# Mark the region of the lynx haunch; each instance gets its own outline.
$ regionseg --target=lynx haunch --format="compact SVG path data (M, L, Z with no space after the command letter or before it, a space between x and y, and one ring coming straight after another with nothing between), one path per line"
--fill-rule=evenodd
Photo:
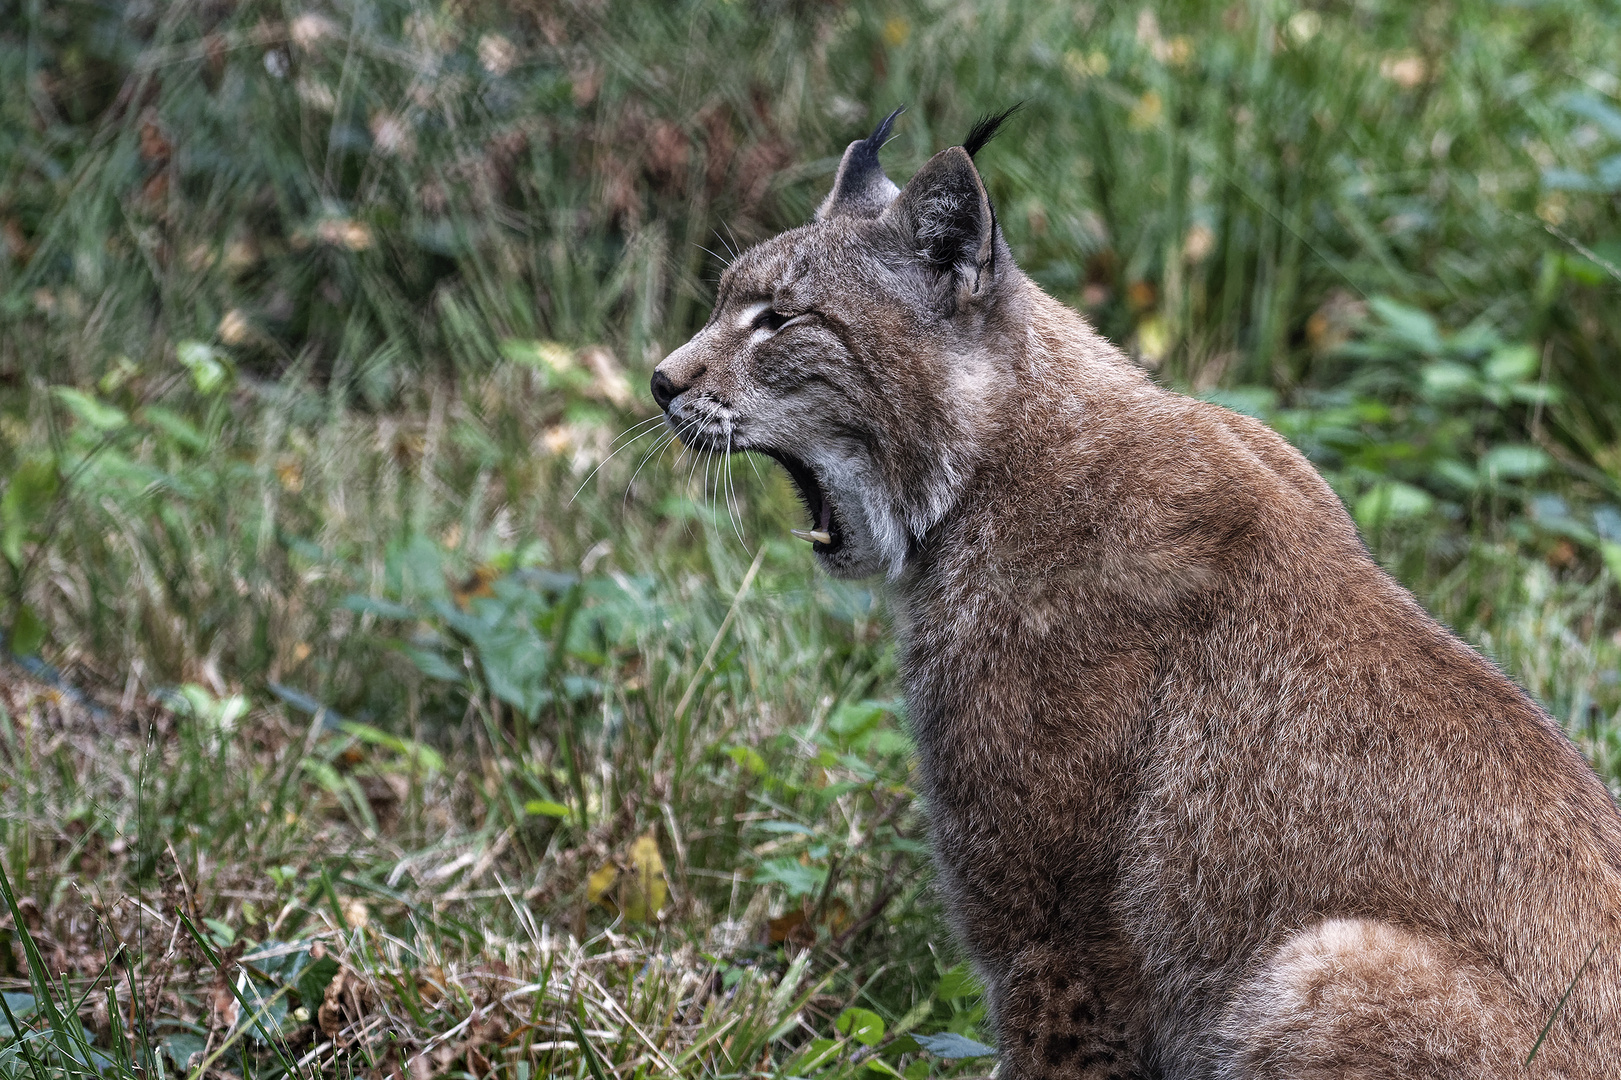
M835 576L885 575L894 607L939 876L957 930L987 983L1005 1077L1487 1077L1532 1076L1621 1076L1621 813L1555 722L1502 673L1431 618L1369 555L1337 497L1297 451L1261 423L1158 387L1080 317L1046 295L1016 268L972 159L997 122L935 156L900 190L877 161L894 116L849 148L815 221L747 250L725 271L709 325L657 367L652 389L672 428L691 447L768 454L785 467L806 502L815 557Z

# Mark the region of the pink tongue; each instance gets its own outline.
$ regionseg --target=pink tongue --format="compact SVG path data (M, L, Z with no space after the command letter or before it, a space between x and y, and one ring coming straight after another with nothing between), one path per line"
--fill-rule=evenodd
M830 501L824 498L823 502L820 509L820 520L818 524L819 530L823 531L830 532L831 528L831 505Z

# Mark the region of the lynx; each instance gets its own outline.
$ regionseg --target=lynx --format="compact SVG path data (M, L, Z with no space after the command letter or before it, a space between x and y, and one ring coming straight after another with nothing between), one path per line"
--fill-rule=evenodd
M723 274L708 325L656 367L651 389L672 430L691 447L770 455L803 496L814 558L836 577L883 576L892 603L938 876L956 930L986 983L1004 1078L1139 1077L1621 1077L1621 817L1609 793L1553 720L1507 677L1428 615L1370 556L1338 498L1300 454L1260 422L1164 389L1017 269L973 160L1000 120L984 122L897 188L878 161L895 116L847 149L816 219L742 253Z

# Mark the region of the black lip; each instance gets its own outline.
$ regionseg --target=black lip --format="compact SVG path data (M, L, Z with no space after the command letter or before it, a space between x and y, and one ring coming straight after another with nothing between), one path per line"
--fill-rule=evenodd
M825 516L832 541L829 545L813 540L813 549L822 554L833 554L843 547L843 534L839 524L837 511L809 466L792 455L778 450L761 448L756 451L769 457L783 467L793 482L797 492L810 517L810 528L819 528Z

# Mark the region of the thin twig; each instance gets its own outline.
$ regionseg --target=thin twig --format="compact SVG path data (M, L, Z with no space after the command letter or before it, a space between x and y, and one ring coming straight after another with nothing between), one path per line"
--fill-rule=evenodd
M721 625L717 631L704 657L686 688L672 717L672 724L680 722L690 704L705 671L709 670L721 643L734 620L741 601L748 591L763 561L765 550L763 546L756 555L743 580Z

